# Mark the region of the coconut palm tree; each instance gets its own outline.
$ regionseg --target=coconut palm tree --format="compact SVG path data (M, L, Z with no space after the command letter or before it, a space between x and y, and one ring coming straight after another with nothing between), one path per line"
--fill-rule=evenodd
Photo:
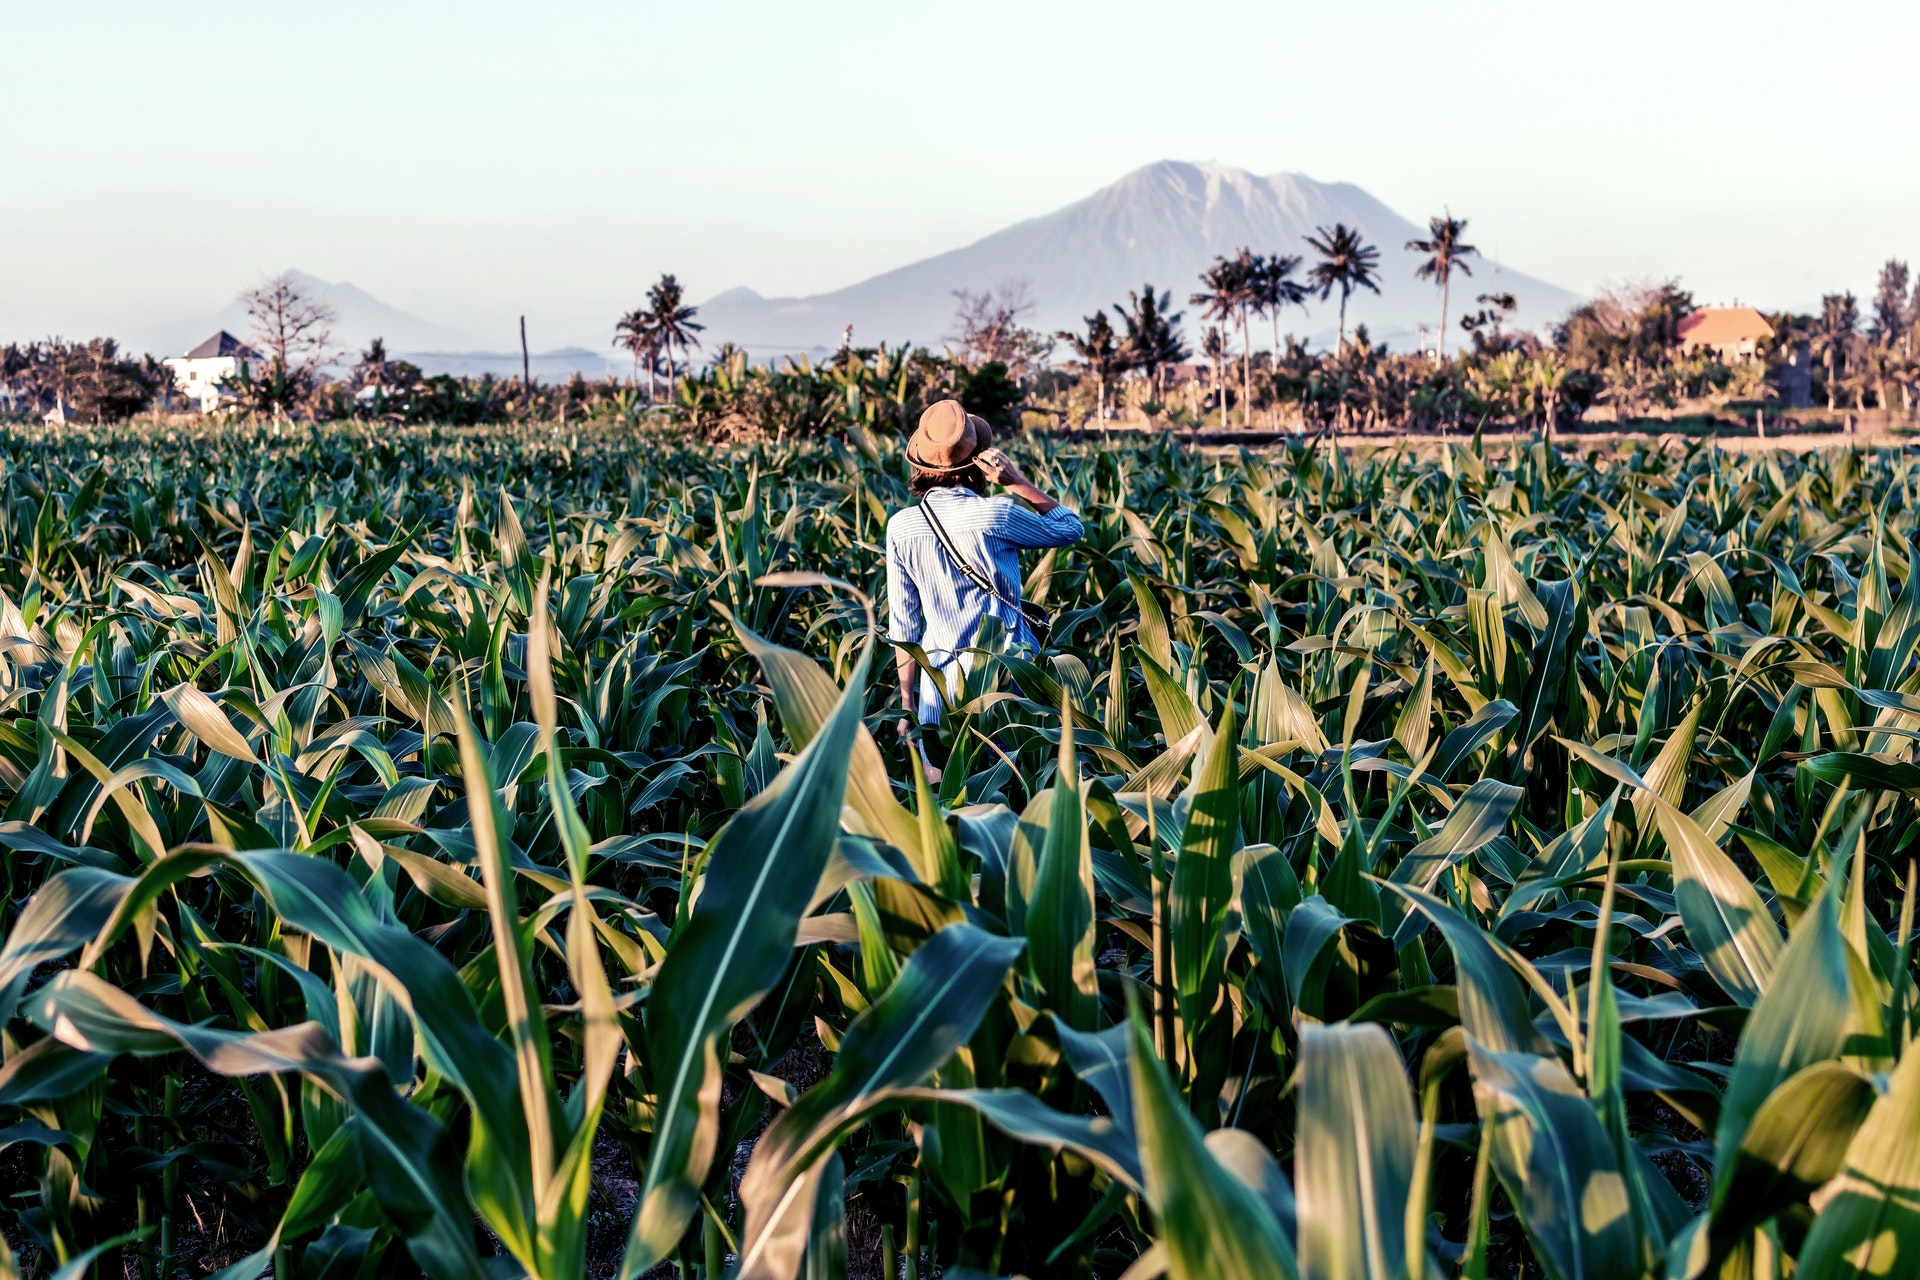
M1191 295L1189 303L1202 307L1205 319L1238 322L1242 340L1242 391L1243 425L1250 425L1250 381L1248 316L1257 299L1257 279L1261 270L1261 261L1244 246L1233 259L1218 254L1213 265L1202 272L1201 278L1206 290ZM1226 419L1225 400L1221 396L1223 426Z
M649 377L648 392L649 404L655 399L655 366L659 344L653 313L646 309L635 309L616 321L612 346L630 351L632 358L631 384L637 385L638 367L643 354L647 359Z
M1851 292L1823 296L1821 312L1814 325L1814 352L1823 362L1829 411L1837 409L1840 384L1857 331L1859 318L1857 300Z
M680 347L683 363L690 377L691 371L690 347L699 344L696 334L705 327L695 320L698 308L686 303L684 289L672 273L665 273L657 283L649 289L647 302L653 329L668 355L670 391L673 383L672 348L677 343Z
M1415 271L1416 278L1436 281L1442 293L1439 337L1435 353L1445 360L1444 344L1446 340L1450 276L1456 270L1465 275L1472 276L1471 268L1463 259L1478 252L1476 247L1461 240L1467 220L1451 218L1450 210L1443 210L1443 216L1429 218L1429 238L1407 241L1406 248L1430 256Z
M1889 259L1884 264L1877 284L1871 333L1875 344L1884 350L1887 358L1880 362L1883 371L1879 389L1883 408L1887 408L1885 377L1898 377L1897 370L1904 369L1912 352L1912 333L1913 319L1908 302L1909 266L1903 259ZM1903 383L1903 397L1907 394Z
M1292 277L1304 261L1300 255L1276 254L1257 258L1258 267L1253 283L1255 296L1254 309L1269 317L1273 326L1272 350L1277 361L1280 353L1279 320L1281 311L1288 305L1299 305L1304 309L1310 290Z
M1228 409L1224 391L1224 368L1231 356L1227 331L1219 325L1210 325L1204 332L1200 351L1207 361L1213 387L1214 397L1219 407L1223 426L1227 425Z
M1107 386L1113 378L1123 373L1127 367L1127 355L1117 337L1111 322L1103 311L1082 318L1087 328L1084 335L1067 330L1059 331L1056 336L1067 344L1074 354L1074 363L1084 376L1092 378L1096 386L1096 421L1103 428L1106 421Z
M1186 358L1189 351L1177 327L1183 312L1169 312L1171 290L1162 290L1156 295L1150 283L1145 283L1141 292L1130 291L1127 305L1114 304L1113 309L1123 322L1127 332L1121 346L1129 367L1143 371L1148 379L1150 399L1159 400L1162 369Z
M1309 235L1304 239L1322 258L1308 272L1309 284L1324 301L1336 287L1341 293L1337 350L1345 346L1345 315L1348 298L1355 288L1367 288L1378 294L1378 249L1363 242L1359 229L1336 223L1333 228L1317 227L1318 238Z
M1236 300L1242 348L1242 392L1243 426L1250 426L1252 401L1250 374L1251 345L1249 324L1251 312L1259 305L1259 282L1264 260L1243 246L1239 251L1235 261L1239 282Z

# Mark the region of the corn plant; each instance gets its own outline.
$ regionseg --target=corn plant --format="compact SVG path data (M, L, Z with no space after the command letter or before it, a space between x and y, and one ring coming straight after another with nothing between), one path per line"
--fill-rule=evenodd
M1900 449L1744 455L1645 446L1573 457L1546 441L1358 453L1305 443L1259 455L1026 443L1029 469L1084 514L1089 536L1034 563L1026 589L1057 612L1048 653L1009 651L989 632L947 700L937 784L894 738L879 642L885 517L907 501L899 445L877 435L716 451L610 426L98 428L0 436L0 927L0 1097L7 1275L829 1276L1882 1277L1920 1269L1920 1076L1912 947L1920 787L1920 592L1912 571L1920 458Z

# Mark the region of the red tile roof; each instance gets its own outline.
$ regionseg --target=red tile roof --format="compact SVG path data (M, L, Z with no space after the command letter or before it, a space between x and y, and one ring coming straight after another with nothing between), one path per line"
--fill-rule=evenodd
M1681 345L1692 346L1697 345L1722 346L1749 340L1759 340L1771 337L1774 331L1764 317L1753 307L1734 307L1706 308L1692 312L1681 320L1677 332Z

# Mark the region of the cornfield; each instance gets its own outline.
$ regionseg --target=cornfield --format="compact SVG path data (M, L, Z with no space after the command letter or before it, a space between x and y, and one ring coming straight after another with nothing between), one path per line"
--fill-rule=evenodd
M1920 1068L1912 955L1920 726L1914 453L1557 452L1550 442L1361 455L1303 446L1262 456L1026 444L1028 472L1086 516L1088 540L1038 561L1026 589L1057 612L1047 654L980 652L941 729L951 759L935 787L894 735L879 614L884 519L908 500L898 446L868 438L713 452L620 427L98 429L0 436L0 802L5 804L0 1093L6 1275L259 1277L863 1276L1813 1278L1920 1276Z

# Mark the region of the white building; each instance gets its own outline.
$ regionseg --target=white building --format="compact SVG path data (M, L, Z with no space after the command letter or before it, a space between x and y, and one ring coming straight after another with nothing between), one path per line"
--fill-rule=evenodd
M214 412L220 408L223 400L232 400L231 393L222 389L223 380L237 375L243 364L264 362L260 354L223 329L181 357L169 358L163 362L172 372L177 386L186 395L196 401L202 412Z

